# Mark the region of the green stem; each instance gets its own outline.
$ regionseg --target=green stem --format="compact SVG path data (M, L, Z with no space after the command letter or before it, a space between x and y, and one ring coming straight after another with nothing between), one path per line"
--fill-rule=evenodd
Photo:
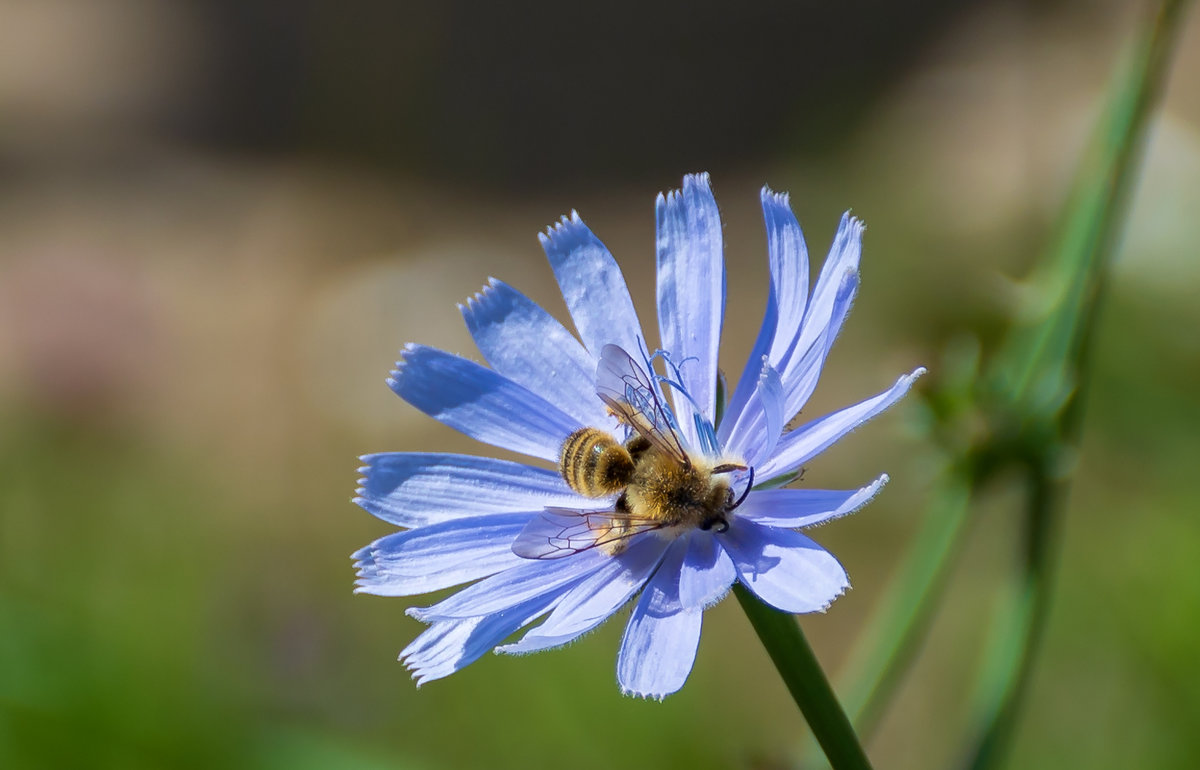
M1139 168L1147 124L1163 90L1175 41L1190 0L1163 0L1156 13L1149 17L1136 37L1134 47L1114 89L1115 96L1090 145L1059 226L1059 234L1052 251L1030 282L1047 292L1043 313L1033 316L1025 327L1014 329L994 362L995 379L1003 396L1015 402L1066 392L1076 384L1070 381L1071 369L1094 318L1095 304L1104 282L1113 248L1123 223L1133 179Z
M859 637L862 641L855 648L846 667L845 707L860 734L871 735L886 705L923 641L942 593L944 583L966 523L972 482L970 471L956 466L948 469L933 497L933 503L896 577L880 604L883 609L873 615Z
M1056 261L1050 263L1066 289L1040 325L1014 333L1006 350L999 357L994 392L1007 398L1011 409L1025 424L1028 471L1030 485L1025 521L1024 555L1017 600L982 670L973 709L976 736L967 763L973 770L987 770L1001 764L1016 727L1019 708L1032 671L1032 663L1044 629L1058 547L1058 528L1069 482L1059 474L1060 453L1077 445L1085 399L1089 356L1100 298L1107 279L1108 265L1128 207L1129 193L1139 160L1149 119L1163 87L1170 57L1182 20L1187 0L1164 0L1138 36L1132 59L1102 128L1097 150L1082 171L1075 201L1069 210ZM1038 411L1049 403L1037 395L1039 391L1063 399L1050 411Z
M1050 602L1053 570L1058 552L1058 510L1065 488L1035 471L1031 475L1028 506L1025 524L1022 571L1015 605L1007 615L981 669L982 675L972 708L975 739L966 765L973 770L985 770L999 766L1004 758L1016 727L1020 706L1031 675L1034 653L1042 638Z
M766 605L739 583L735 583L734 592L790 692L825 753L833 770L870 770L870 763L813 652L794 617Z
M996 466L1019 461L1030 471L1031 489L1025 524L1025 553L1018 600L994 645L978 691L976 733L971 762L977 769L994 766L1010 737L1044 623L1056 550L1057 508L1065 497L1065 481L1053 482L1055 458L1051 451L1030 451L1030 447L1074 446L1080 417L1087 352L1108 262L1126 206L1147 123L1164 79L1173 35L1179 27L1185 0L1165 0L1156 19L1145 29L1114 93L1118 94L1084 163L1049 260L1031 283L1049 291L1041 314L1013 330L993 364L990 395L995 434L977 448ZM966 524L971 494L990 470L967 455L946 471L929 513L887 597L861 637L865 642L851 655L845 705L861 734L870 734L928 630L949 567Z

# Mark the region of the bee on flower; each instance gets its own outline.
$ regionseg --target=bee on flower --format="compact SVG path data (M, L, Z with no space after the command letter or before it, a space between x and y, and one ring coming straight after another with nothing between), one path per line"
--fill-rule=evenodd
M815 389L821 369L857 291L863 224L845 214L811 294L806 244L786 196L762 189L771 280L762 326L738 384L727 395L717 361L725 298L722 226L707 174L685 176L681 189L657 199L657 299L660 348L650 351L619 268L609 251L574 212L540 236L579 338L525 296L495 278L460 310L489 368L432 348L408 344L387 383L416 408L477 440L547 462L537 466L480 456L420 453L366 454L357 504L402 529L356 552L357 591L387 596L410 596L471 583L439 603L408 612L430 626L400 654L419 684L451 675L489 650L519 655L564 645L597 627L629 602L634 603L618 656L617 680L625 693L659 699L680 689L692 669L705 609L721 600L736 580L780 612L821 612L850 585L838 560L799 530L851 513L872 498L887 481L886 473L857 490L782 489L818 453L901 398L924 369L917 369L872 398L787 430ZM523 636L508 645L501 642L531 624Z

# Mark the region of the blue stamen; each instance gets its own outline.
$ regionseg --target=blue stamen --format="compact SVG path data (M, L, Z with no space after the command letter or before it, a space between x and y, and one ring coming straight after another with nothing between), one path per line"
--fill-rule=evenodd
M657 349L653 354L649 354L643 340L639 338L639 347L648 372L656 382L671 389L684 397L693 408L693 421L701 444L700 449L704 455L718 456L721 452L714 424L703 415L701 408L682 384L681 367L690 361L699 361L698 357L690 356L677 363L673 361L669 352L663 349ZM653 363L660 359L670 373L660 375L654 368ZM679 426L672 409L666 408L672 427L678 431Z
M712 422L703 417L698 410L693 413L694 422L701 444L701 448L704 453L709 456L718 456L720 453L719 443L716 434L715 428Z

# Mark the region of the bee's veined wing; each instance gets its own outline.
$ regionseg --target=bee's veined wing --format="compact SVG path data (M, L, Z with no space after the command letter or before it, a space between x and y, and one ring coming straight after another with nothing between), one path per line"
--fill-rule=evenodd
M667 408L663 402L650 374L622 348L612 343L603 347L596 375L596 392L614 414L661 451L686 466L691 464Z
M590 511L549 507L528 523L512 544L512 550L517 556L530 559L558 559L597 547L611 544L662 527L662 522L617 511Z

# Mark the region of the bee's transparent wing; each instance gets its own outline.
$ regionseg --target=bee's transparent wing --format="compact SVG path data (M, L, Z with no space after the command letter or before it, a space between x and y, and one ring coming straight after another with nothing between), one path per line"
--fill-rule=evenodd
M622 348L608 343L602 350L596 376L596 392L618 419L625 423L664 453L686 466L690 463L669 411L660 396L651 375Z
M517 556L530 559L558 559L601 546L609 545L645 532L661 528L661 522L619 511L590 511L550 507L529 522L513 542L512 550Z

